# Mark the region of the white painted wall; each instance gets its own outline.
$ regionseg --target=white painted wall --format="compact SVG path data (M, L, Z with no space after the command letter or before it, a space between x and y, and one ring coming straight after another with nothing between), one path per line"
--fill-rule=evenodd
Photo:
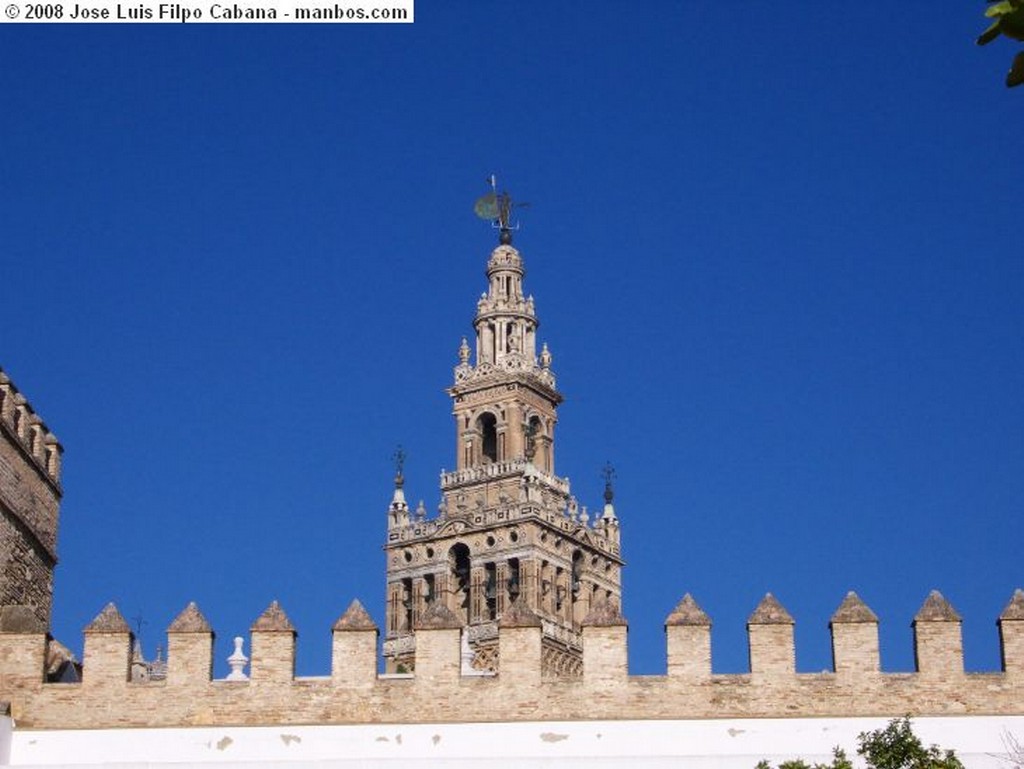
M13 727L11 719L6 716L0 716L0 765L5 765L10 763L12 732Z
M9 729L9 719L0 719L0 761L19 767L76 767L117 764L118 769L181 769L216 764L218 769L296 769L314 764L319 769L395 769L412 765L418 769L515 769L594 768L663 769L687 767L706 769L752 769L761 757L774 761L797 757L813 760L830 760L832 747L839 744L855 758L856 736L863 731L885 727L887 719L830 719L752 719L655 721L537 722L533 723L205 728L39 731ZM1006 757L1005 735L1011 734L1024 741L1024 716L1014 717L963 717L914 719L914 729L925 743L955 749L968 769L1013 769ZM10 744L9 758L2 751Z

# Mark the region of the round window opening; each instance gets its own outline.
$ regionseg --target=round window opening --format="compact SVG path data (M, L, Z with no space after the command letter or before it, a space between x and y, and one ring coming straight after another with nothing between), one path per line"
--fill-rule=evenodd
M433 558L434 556L434 552L433 548L428 547L426 550L426 554L427 558Z
M512 542L518 542L519 538L518 532L514 530L510 532L509 537Z
M496 541L494 537L492 536L488 536L486 540L487 545L488 547L492 547L494 546Z
M403 555L404 559L407 563L412 561L413 560L413 556L412 552L407 550L408 551L404 551Z

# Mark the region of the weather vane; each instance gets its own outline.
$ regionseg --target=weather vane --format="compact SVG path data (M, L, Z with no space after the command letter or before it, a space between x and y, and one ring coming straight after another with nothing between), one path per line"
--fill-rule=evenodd
M148 624L148 621L144 619L141 610L132 618L135 624L136 628L136 638L141 640L142 633L142 629L144 625Z
M478 199L475 204L474 211L479 218L491 221L494 228L500 230L499 242L506 245L512 243L512 232L519 230L519 223L512 220L512 209L526 207L529 203L514 203L507 191L498 192L496 176L492 174L488 179L491 191Z

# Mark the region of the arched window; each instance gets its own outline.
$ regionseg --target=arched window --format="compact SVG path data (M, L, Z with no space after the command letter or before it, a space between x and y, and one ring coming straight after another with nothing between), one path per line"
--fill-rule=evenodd
M544 470L550 471L547 455L546 444L541 438L544 433L543 422L539 416L535 415L529 418L526 428L525 445L525 453L528 458Z
M520 594L520 563L518 558L510 558L508 562L507 592L509 604L514 603L518 598Z
M486 412L477 419L477 427L481 435L481 460L484 462L498 462L498 457L496 417L489 412Z
M456 612L464 622L468 623L469 615L470 583L471 568L470 563L470 552L468 546L462 543L457 543L450 548L448 555L449 568L451 572L454 594L454 601Z

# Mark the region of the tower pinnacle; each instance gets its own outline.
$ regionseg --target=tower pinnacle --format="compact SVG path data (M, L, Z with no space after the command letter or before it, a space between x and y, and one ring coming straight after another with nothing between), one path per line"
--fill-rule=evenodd
M562 397L556 388L551 351L543 344L538 355L538 321L533 298L524 292L525 267L520 252L511 245L513 204L507 193L499 193L492 177L492 192L477 201L476 214L492 221L501 234L486 263L487 289L476 303L472 337L461 339L450 394L455 431L455 470L441 473L439 515L429 519L422 505L410 513L402 487L402 452L396 453L396 486L385 548L388 560L388 605L384 654L388 671L407 670L416 665L416 631L430 613L444 609L464 631L466 664L478 670L495 670L498 664L497 628L502 617L516 605L535 614L543 624L544 661L548 675L579 675L582 667L581 629L583 620L597 604L621 602L621 564L618 522L611 506L610 474L607 478L604 516L592 515L573 498L568 479L555 474L555 428Z

